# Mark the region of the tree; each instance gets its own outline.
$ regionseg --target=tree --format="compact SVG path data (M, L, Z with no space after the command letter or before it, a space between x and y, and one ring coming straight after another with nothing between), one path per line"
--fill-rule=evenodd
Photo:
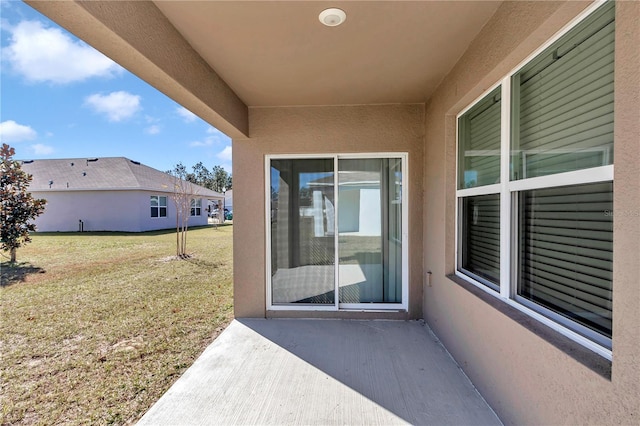
M226 186L229 180L229 173L220 166L217 165L213 167L212 171L214 183L214 187L212 189L217 192L224 192L227 188Z
M176 210L176 256L180 258L186 258L190 256L187 253L187 241L188 223L191 212L193 196L197 193L192 182L189 178L195 179L195 174L188 173L182 163L178 163L172 171L166 172L174 176L174 182L173 193L171 197L174 202Z
M180 162L173 169L165 172L174 176L179 176L185 180L214 191L219 192L223 192L232 188L232 177L222 166L216 165L211 171L206 168L201 161L199 162L192 167L193 172L188 172L186 167Z
M16 249L31 241L29 233L36 230L35 224L28 223L44 212L46 200L33 198L31 193L27 192L32 176L23 171L19 162L12 159L15 154L15 149L4 143L0 149L0 198L1 208L0 212L1 226L1 249L10 252L10 261L15 264L16 258Z
M192 167L195 178L195 183L199 185L209 189L213 189L214 185L214 179L210 171L204 166L202 162L198 162L197 164Z

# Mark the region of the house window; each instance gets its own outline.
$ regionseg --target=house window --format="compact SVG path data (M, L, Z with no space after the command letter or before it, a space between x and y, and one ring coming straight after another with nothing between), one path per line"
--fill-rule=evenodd
M613 193L614 1L590 9L583 19L505 78L479 100L458 115L457 250L457 274L610 359L612 330Z
M167 196L161 196L151 195L150 200L151 218L166 217L167 215Z
M191 199L190 203L190 215L193 216L201 216L201 204L202 200L200 199Z
M335 155L299 157L273 156L266 159L267 204L268 278L267 287L267 309L324 310L355 309L379 309L406 310L408 306L408 254L406 240L407 226L406 166L406 154L364 154L360 155Z

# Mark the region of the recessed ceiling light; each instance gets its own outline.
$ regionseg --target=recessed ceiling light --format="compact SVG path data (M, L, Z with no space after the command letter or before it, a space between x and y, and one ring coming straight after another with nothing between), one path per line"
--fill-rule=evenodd
M320 22L325 25L331 27L337 26L343 23L346 19L346 14L343 10L336 8L331 8L324 10L320 13L319 18Z

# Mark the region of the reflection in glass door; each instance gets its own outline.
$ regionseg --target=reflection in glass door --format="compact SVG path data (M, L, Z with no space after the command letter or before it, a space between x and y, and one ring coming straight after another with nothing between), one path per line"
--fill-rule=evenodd
M335 237L334 186L334 159L273 159L271 163L271 181L270 185L271 201L271 268L272 304L335 304Z
M270 195L268 200L270 265L269 270L269 308L280 309L406 309L406 249L403 245L404 230L403 193L403 158L375 156L362 158L353 156L334 156L330 158L270 158L267 163Z
M339 159L338 187L339 273L339 303L344 304L385 303L402 303L402 252L401 231L402 227L401 200L401 160L385 158L360 158L358 159Z

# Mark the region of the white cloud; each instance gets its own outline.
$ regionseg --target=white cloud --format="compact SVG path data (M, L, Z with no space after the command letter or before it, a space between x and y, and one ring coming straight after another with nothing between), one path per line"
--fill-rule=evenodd
M140 96L131 94L124 91L117 91L107 95L95 94L88 96L85 100L85 104L92 108L97 113L105 114L110 122L118 122L131 117L141 110L140 101Z
M207 135L204 140L194 141L189 143L189 146L194 147L199 147L224 146L230 143L230 138L220 131L213 127L209 127L206 131Z
M215 141L214 138L209 138L211 137L207 138L203 141L194 141L189 143L189 146L194 147L202 147L211 146L213 145Z
M123 69L110 59L86 44L75 40L58 28L48 28L38 21L22 21L14 26L6 26L11 33L9 45L3 48L2 56L10 65L12 69L22 75L30 82L48 82L56 84L65 84L77 81L82 81L92 77L112 77L121 73Z
M4 143L10 143L19 142L27 140L32 140L36 138L37 132L29 126L25 125L19 124L12 120L8 120L0 123L0 140Z
M183 107L176 107L176 112L185 122L189 123L193 122L198 118L195 114Z
M227 162L231 162L232 160L232 146L226 146L222 151L217 154L217 157L222 160Z
M35 155L48 155L54 152L54 148L50 146L41 144L35 144L30 147L30 149L34 154Z
M145 130L146 133L152 135L159 134L161 131L161 127L158 125L152 125L148 127Z

